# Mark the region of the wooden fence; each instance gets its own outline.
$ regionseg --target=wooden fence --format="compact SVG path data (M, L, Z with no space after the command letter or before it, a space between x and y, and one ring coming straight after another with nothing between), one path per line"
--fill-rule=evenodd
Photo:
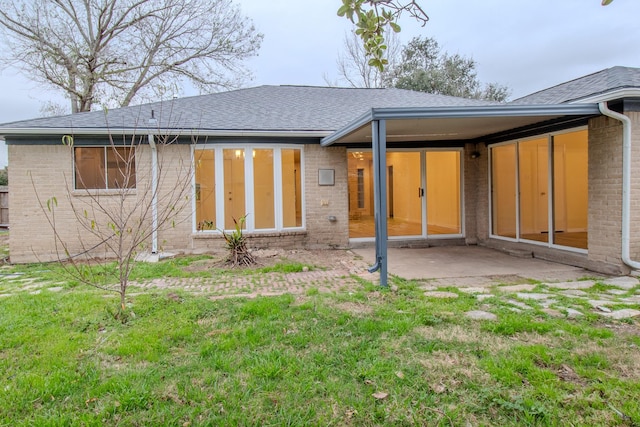
M0 186L0 228L9 228L9 195L8 186Z

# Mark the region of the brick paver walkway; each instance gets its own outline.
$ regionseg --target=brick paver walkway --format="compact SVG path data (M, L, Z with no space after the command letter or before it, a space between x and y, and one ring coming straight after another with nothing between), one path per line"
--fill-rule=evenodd
M482 303L479 310L468 312L469 317L480 319L491 319L496 317L490 312L491 304L484 304L485 300L497 298L515 312L530 310L540 310L554 317L578 317L590 312L614 319L624 319L640 317L640 281L634 277L598 278L594 280L579 280L533 283L522 277L509 276L476 279L460 277L418 281L427 298L455 298L470 295ZM146 281L130 283L129 296L152 289L183 290L207 297L214 300L233 297L246 297L269 296L287 294L304 295L311 291L326 293L354 292L362 289L362 280L378 283L378 275L366 272L368 265L351 251L333 251L329 260L324 260L325 267L293 273L224 272L218 276L203 278L159 278ZM61 283L45 282L11 273L10 267L6 267L4 275L0 269L0 300L22 292L34 294L65 291Z

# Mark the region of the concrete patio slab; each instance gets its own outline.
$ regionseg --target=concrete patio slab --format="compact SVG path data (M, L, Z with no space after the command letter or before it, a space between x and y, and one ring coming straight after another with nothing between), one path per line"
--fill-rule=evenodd
M540 259L515 257L494 249L477 246L452 246L448 247L412 248L388 248L388 267L389 273L408 279L418 280L441 279L448 279L436 282L451 282L451 285L457 285L459 281L468 286L487 286L500 282L500 276L516 276L526 279L532 279L549 282L574 280L587 276L592 277L596 275L581 268L545 261ZM375 248L361 248L352 250L372 265L375 257Z

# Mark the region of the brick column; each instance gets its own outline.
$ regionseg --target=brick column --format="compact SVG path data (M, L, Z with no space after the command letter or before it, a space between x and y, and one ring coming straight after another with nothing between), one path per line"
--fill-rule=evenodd
M589 120L589 134L588 147L589 165L588 169L589 179L588 254L589 266L595 270L602 271L626 271L621 260L622 194L622 124L617 120L603 116Z
M305 191L307 244L310 248L319 247L346 247L348 243L348 223L349 219L348 206L348 182L347 153L345 147L322 147L318 145L305 145L304 151L305 173ZM335 173L335 186L318 186L318 169L333 169ZM329 220L330 215L337 219L333 222Z

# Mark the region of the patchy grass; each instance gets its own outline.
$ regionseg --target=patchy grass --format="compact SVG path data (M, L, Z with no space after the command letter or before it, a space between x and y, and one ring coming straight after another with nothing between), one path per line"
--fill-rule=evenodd
M638 353L640 330L636 322L613 322L589 316L573 320L551 318L535 310L515 314L497 297L482 301L451 288L439 289L458 293L458 299L427 298L416 282L393 278L394 292L381 290L359 278L360 288L330 295L311 288L304 295L213 300L185 292L148 291L129 297L131 316L125 325L108 313L118 302L94 288L65 286L61 292L15 293L0 300L0 425L14 426L41 425L293 425L640 425L640 360ZM135 266L137 281L161 277L198 277L235 274L230 271L195 268L210 263L208 257L185 257L156 264ZM54 265L13 268L34 280L49 280L60 273ZM481 309L497 313L498 321L470 321L463 312ZM310 265L282 262L267 272L297 272ZM258 277L267 271L259 268L241 272Z
M260 268L257 271L262 274L274 272L279 273L296 273L306 271L310 271L314 269L314 266L297 262L279 262L274 265Z

